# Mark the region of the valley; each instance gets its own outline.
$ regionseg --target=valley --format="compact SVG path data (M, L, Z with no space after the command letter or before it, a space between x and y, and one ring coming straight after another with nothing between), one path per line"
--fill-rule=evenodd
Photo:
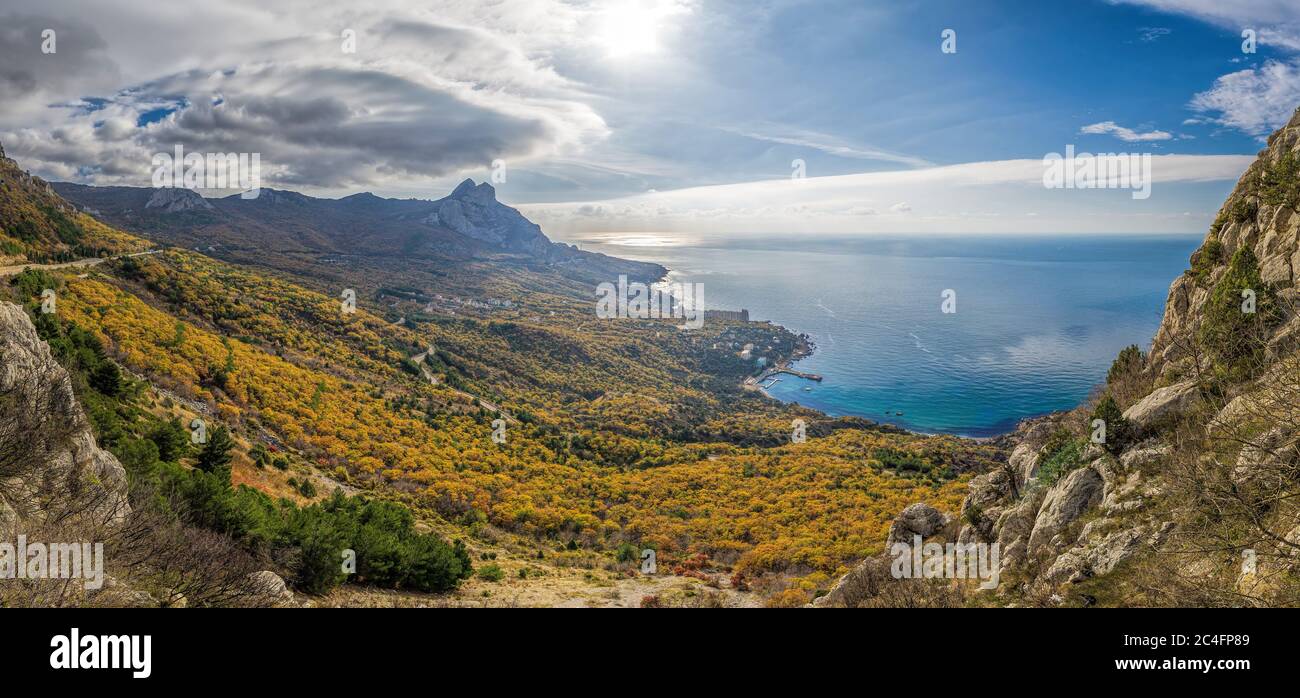
M71 519L109 539L114 595L69 599L51 590L37 604L381 606L895 606L1294 605L1294 356L1297 319L1291 259L1296 245L1298 115L1242 177L1184 274L1175 280L1150 351L1132 345L1117 354L1103 385L1075 409L1023 420L1012 434L985 439L919 434L856 417L836 417L765 397L753 384L808 353L808 339L776 325L722 313L690 331L670 317L598 317L594 304L600 279L639 273L652 283L665 268L554 245L483 185L463 184L446 200L390 204L418 212L433 238L458 241L451 256L416 233L392 242L404 214L361 234L347 255L311 210L351 206L274 191L266 200L223 206L283 206L264 217L296 232L291 251L259 254L249 239L278 229L191 217L198 204L141 217L124 200L142 193L48 186L1 159L4 245L17 272L3 285L6 355L0 473L23 485L6 493L0 520L13 530L38 530L93 501L116 502L111 518ZM480 238L440 223L443 210L468 210L493 232ZM891 572L891 552L918 539L927 547L911 572ZM974 549L979 578L929 574ZM216 549L224 567L187 574L191 549ZM91 202L118 215L122 231L88 214ZM51 418L72 430L49 432L27 422ZM643 572L638 561L647 548L656 554L658 569ZM339 307L342 289L356 290L356 311ZM58 312L42 312L40 298L52 290ZM359 570L338 569L338 555L354 555ZM375 197L362 200L371 213L390 205ZM206 436L194 442L186 426L198 421ZM46 409L22 409L63 395Z
M936 501L955 510L966 479L997 462L999 448L948 437L919 437L852 418L837 419L767 400L740 387L761 352L773 364L792 356L799 339L767 323L711 320L698 330L680 331L670 319L598 319L593 312L597 280L631 273L653 282L664 269L555 246L542 250L519 215L490 199L490 187L461 185L449 201L522 236L498 235L488 244L442 227L428 235L457 238L451 255L408 234L394 247L381 213L373 233L344 255L311 208L342 205L279 192L213 207L273 207L256 227L244 227L239 216L213 223L202 206L141 214L134 190L100 192L58 185L74 202L47 199L76 220L91 221L90 209L128 231L93 222L93 231L129 250L86 268L26 270L6 289L51 339L84 331L103 352L92 364L120 366L122 386L105 395L88 376L75 382L99 436L132 473L194 466L195 448L150 455L163 424L202 418L229 432L231 504L265 495L311 509L329 505L332 495L374 497L411 509L421 526L478 553L473 581L458 584L457 599L487 591L501 603L569 603L541 591L555 585L599 590L596 597L570 589L577 603L623 604L637 596L662 597L646 603L802 604L879 543L897 511L913 501ZM282 576L299 592L319 593L278 545L218 521L206 523ZM58 319L42 318L28 293L37 287L58 289ZM661 573L642 580L629 551L657 550ZM425 301L439 296L501 299L501 303L440 308ZM17 208L26 191L49 192L40 182L23 179L9 160L18 187L5 190ZM340 313L337 298L344 287L357 289L357 313ZM791 444L789 424L797 417L808 422L808 443ZM510 415L504 443L494 443L492 421L500 410ZM53 238L28 258L64 254ZM755 356L741 358L732 345L754 344ZM401 202L395 210L430 209L427 203ZM352 599L374 585L344 585ZM23 221L46 223L38 208ZM497 594L491 584L510 586L511 595ZM688 593L657 588L685 583ZM371 211L388 204L362 198ZM127 256L160 245L156 254Z

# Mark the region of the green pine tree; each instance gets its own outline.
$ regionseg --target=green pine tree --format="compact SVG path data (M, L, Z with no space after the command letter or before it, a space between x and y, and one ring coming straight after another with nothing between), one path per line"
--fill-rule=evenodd
M1276 322L1278 315L1273 289L1261 279L1257 257L1249 247L1243 246L1233 254L1227 271L1214 288L1206 305L1204 319L1198 332L1201 344L1227 378L1234 381L1249 377L1251 366L1257 364L1270 330Z
M225 426L218 426L209 436L208 440L199 453L196 464L196 468L211 473L224 472L229 474L231 467L232 453L234 442Z
M1096 406L1090 418L1089 430L1091 434L1095 429L1091 424L1097 420L1103 420L1105 440L1101 445L1112 454L1118 454L1131 442L1134 435L1131 423L1124 418L1113 396L1107 393Z
M115 363L109 360L104 360L90 373L89 382L94 389L107 396L112 397L118 396L122 389L122 380L120 371Z

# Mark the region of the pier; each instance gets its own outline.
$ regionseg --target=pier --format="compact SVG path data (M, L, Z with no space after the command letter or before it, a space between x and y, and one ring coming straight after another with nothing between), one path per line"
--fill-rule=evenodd
M765 370L759 377L750 380L755 383L761 383L779 374L786 374L812 381L820 382L824 379L817 374L803 372L781 365Z

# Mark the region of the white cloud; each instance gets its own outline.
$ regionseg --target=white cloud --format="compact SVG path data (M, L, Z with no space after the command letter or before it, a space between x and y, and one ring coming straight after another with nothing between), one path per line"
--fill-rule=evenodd
M1190 106L1215 123L1237 129L1254 136L1263 137L1288 122L1300 101L1300 62L1285 62L1270 60L1261 66L1224 75L1217 79L1211 88L1194 96Z
M485 171L494 159L506 159L515 170L531 160L574 158L610 133L583 86L559 75L548 60L548 49L572 37L595 10L556 0L441 3L437 9L385 0L361 12L342 2L234 2L187 12L161 10L154 2L50 0L38 10L51 16L11 14L0 8L0 138L9 154L40 175L91 183L148 185L152 154L182 145L190 152L260 152L264 184L320 193L364 186L380 189L429 187L432 180ZM39 52L41 27L58 30L58 54ZM356 53L343 51L342 29L356 31ZM174 110L138 127L141 115L159 108ZM95 17L93 25L53 18Z
M754 126L722 128L727 132L759 140L786 145L809 148L832 155L845 158L898 163L912 167L921 167L933 165L929 161L919 158L874 147L848 143L836 137L803 129L762 124Z
M1171 29L1164 27L1141 27L1139 29L1141 42L1153 42L1172 33Z
M1113 4L1123 4L1140 6L1168 13L1186 15L1211 24L1238 31L1248 28L1256 29L1262 42L1294 49L1300 48L1300 5L1292 0L1107 0Z
M1170 140L1173 136L1169 133L1164 131L1156 130L1145 132L1139 132L1132 129L1120 126L1113 121L1105 121L1081 127L1080 134L1111 134L1126 142L1144 142Z
M1127 190L1047 190L1042 183L1044 167L1042 160L991 161L900 171L761 181L671 190L601 201L521 205L519 209L539 222L550 233L565 235L590 232L641 231L675 232L690 235L746 232L799 233L899 232L1040 232L1049 231L1170 232L1195 230L1199 223L1179 215L1197 202L1204 205L1207 226L1212 206L1252 161L1254 156L1206 155L1158 155L1152 157L1152 198L1135 202ZM592 220L592 207L615 213L611 218ZM1204 186L1217 182L1224 191L1205 195ZM900 215L872 215L882 208ZM1032 216L1024 211L1051 212Z
M1207 90L1194 95L1189 106L1205 115L1207 121L1262 137L1288 122L1300 100L1300 58L1285 61L1269 60L1261 66L1223 75ZM1187 16L1236 32L1254 29L1260 44L1275 47L1285 52L1300 52L1300 3L1295 0L1108 0L1113 4L1129 4Z

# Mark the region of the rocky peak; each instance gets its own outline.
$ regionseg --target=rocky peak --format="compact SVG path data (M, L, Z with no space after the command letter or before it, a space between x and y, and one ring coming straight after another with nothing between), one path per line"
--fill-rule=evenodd
M497 201L494 188L486 182L475 184L472 179L465 179L448 196L435 202L432 209L421 221L426 224L446 228L460 234L512 251L521 251L544 257L552 252L552 244L538 226L527 219L515 209Z
M476 185L472 179L467 178L457 186L447 198L465 201L471 201L480 205L488 205L496 202L495 189L489 183L485 182Z
M174 213L195 210L209 210L214 207L196 191L182 188L164 187L156 190L145 205L145 209L160 209L166 213Z

